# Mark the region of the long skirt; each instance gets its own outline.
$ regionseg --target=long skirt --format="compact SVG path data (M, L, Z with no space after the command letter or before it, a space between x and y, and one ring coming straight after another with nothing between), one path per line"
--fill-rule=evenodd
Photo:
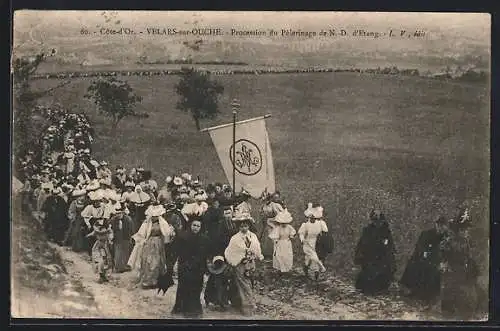
M303 251L305 255L304 260L305 265L307 268L308 274L307 276L311 277L311 278L315 276L315 273L320 272L325 272L326 268L325 267L319 258L315 249L315 243L311 241L304 241L303 246Z
M178 284L175 304L171 313L178 314L182 314L186 317L194 318L202 316L201 294L203 287L203 271L190 268L185 261L178 264Z
M120 273L128 270L127 263L131 252L131 248L130 241L126 240L116 240L114 243L114 271Z
M439 296L441 288L441 274L438 268L438 265L428 263L425 261L415 259L411 259L408 263L406 268L400 281L400 283L408 288L411 292L413 298L427 302L433 301Z
M206 305L212 303L223 308L229 304L229 281L228 277L224 274L210 274L205 288L204 297Z
M69 239L71 242L71 247L74 252L81 252L88 251L90 245L88 238L85 237L88 231L83 218L81 216L77 216L70 226L70 228L68 231L69 235Z
M259 224L258 235L261 246L261 250L263 255L266 259L269 258L273 258L274 246L273 240L269 238L269 235L273 228L268 224L267 225L267 221L264 221Z
M98 274L106 274L112 267L112 261L110 249L108 243L99 240L94 243L92 250L92 260L94 264L94 271Z
M144 288L153 288L157 286L158 277L166 271L165 246L161 236L152 236L146 240L142 248L140 266L139 275L141 286Z
M292 269L293 265L293 257L292 244L290 239L282 239L276 241L274 246L273 263L273 268L282 272L288 272Z
M384 264L380 263L373 263L362 266L362 268L356 279L355 286L356 288L366 294L373 295L388 290L393 279L393 275L390 266Z
M255 295L253 289L252 281L247 273L248 269L242 262L236 267L234 268L233 279L230 298L232 306L240 310L243 315L248 316L253 315L256 306L255 299Z

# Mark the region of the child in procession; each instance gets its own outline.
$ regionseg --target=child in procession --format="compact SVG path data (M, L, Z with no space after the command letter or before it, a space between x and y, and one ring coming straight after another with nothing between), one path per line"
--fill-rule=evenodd
M293 220L291 215L286 208L285 210L277 214L274 220L278 225L270 231L269 238L274 242L273 259L273 268L279 271L282 275L290 272L293 266L293 253L291 240L295 237L296 233L295 229L290 224Z

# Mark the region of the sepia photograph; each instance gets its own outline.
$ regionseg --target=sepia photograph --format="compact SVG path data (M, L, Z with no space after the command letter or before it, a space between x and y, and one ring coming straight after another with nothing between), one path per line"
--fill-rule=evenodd
M11 318L81 319L224 320L487 321L489 312L491 16L487 13L254 11L82 11L18 10L13 13L13 38L11 48L12 115L11 192Z

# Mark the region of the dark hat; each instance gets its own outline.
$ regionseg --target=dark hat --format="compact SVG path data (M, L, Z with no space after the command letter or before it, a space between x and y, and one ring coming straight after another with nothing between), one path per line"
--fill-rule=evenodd
M166 204L165 207L167 211L171 211L176 209L177 207L177 205L175 203L171 202L170 202Z

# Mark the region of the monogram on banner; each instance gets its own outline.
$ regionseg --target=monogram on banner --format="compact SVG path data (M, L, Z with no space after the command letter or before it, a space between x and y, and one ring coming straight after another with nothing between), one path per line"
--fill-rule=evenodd
M261 171L262 167L262 154L259 148L256 144L251 141L247 139L240 139L233 145L231 145L229 153L231 162L235 168L237 172L244 175L251 176L255 175ZM234 146L235 146L235 162L233 159L233 150Z

